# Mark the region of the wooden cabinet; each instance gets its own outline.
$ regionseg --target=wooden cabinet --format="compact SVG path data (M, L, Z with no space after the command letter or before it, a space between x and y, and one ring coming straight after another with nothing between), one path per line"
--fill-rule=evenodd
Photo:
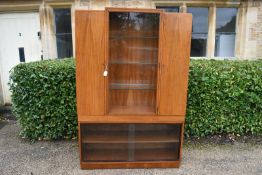
M179 167L181 156L186 106L188 74L192 20L192 15L184 13L165 13L160 10L144 9L128 9L108 8L104 11L82 10L76 11L76 61L77 107L79 130L80 164L82 168L125 168L148 167Z

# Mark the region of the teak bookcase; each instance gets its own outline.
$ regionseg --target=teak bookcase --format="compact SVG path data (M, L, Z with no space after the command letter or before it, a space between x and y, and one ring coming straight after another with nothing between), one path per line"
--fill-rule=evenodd
M192 15L184 13L166 13L160 10L150 9L139 9L107 8L103 11L89 10L77 10L75 15L76 45L76 69L77 103L79 134L80 160L81 168L124 168L179 167L181 158L187 95L189 61L192 23Z

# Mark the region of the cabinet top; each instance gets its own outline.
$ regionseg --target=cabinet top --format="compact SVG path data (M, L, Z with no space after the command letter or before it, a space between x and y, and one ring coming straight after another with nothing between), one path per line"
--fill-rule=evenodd
M110 7L106 7L105 10L109 12L136 12L151 13L160 13L165 11L161 9L153 9L137 8L118 8Z
M94 10L80 9L76 9L76 13L87 12L132 12L149 13L157 13L162 14L162 13L166 14L187 16L191 16L192 19L192 15L191 13L187 13L171 12L166 12L162 9L153 9L137 8L121 8L111 7L107 7L103 10Z

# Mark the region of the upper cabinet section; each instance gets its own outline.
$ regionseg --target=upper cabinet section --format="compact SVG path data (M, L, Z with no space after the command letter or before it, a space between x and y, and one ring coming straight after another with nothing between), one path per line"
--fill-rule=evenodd
M87 116L102 115L174 115L179 115L184 116L186 110L187 90L192 20L192 15L183 13L165 13L160 10L144 9L121 9L109 8L104 11L84 10L76 11L75 29L76 31L76 62L77 107L78 115L83 117Z
M192 22L192 18L191 14L181 13L162 13L160 21L161 21L160 28L160 40L159 59L160 63L159 84L158 92L159 96L158 104L159 106L159 115L180 115L184 116L186 111L188 81L188 77L191 39Z

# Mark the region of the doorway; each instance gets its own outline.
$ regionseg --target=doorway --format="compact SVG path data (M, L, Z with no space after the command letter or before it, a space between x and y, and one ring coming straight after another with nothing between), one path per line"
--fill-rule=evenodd
M41 55L42 55L40 27L39 13L35 12L28 13L18 13L0 14L0 66L1 84L3 93L3 97L4 103L11 103L11 94L9 90L9 84L8 86L9 78L9 72L13 67L22 62L28 62L41 60Z

